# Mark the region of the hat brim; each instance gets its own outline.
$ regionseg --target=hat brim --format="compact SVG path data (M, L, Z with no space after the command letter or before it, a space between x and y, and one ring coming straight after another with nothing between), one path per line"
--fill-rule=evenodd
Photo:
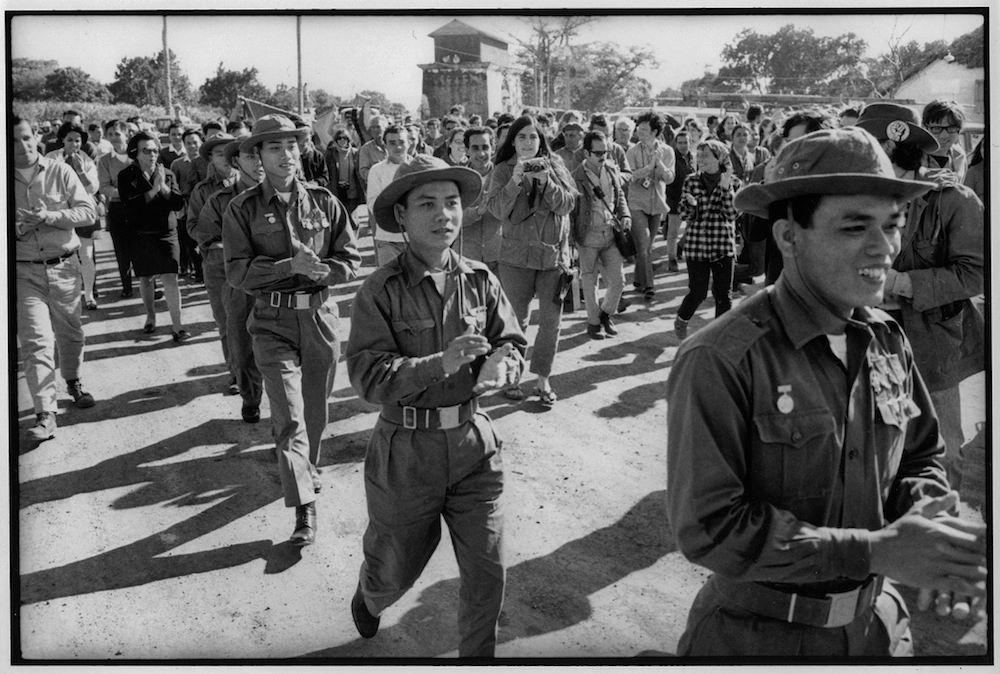
M458 185L463 208L467 208L473 204L482 192L482 178L478 172L469 168L456 166L417 172L392 181L377 197L374 206L374 215L377 225L387 232L398 233L401 229L395 217L393 206L405 195L415 187L429 182L444 181L454 182Z
M227 161L231 161L240 151L241 140L232 140L226 145L225 152L225 156Z
M921 127L902 120L882 118L855 121L854 125L867 131L880 141L888 139L907 144L916 145L926 152L933 152L940 148L938 141L926 130ZM887 128L892 123L904 122L908 133L905 138L900 139L890 138Z
M890 197L906 202L926 193L936 186L930 182L908 180L854 173L818 175L781 180L770 183L754 183L743 188L735 195L734 205L737 210L767 219L769 215L769 206L773 203L795 197L809 195L865 195Z
M249 136L240 143L239 151L244 152L251 152L253 148L267 141L277 140L288 137L293 137L299 140L308 137L311 132L309 128L301 128L292 130L288 129L271 131Z
M230 137L225 138L217 136L205 141L199 148L199 154L201 158L207 161L210 161L210 156L215 147L228 143L233 142L234 138Z

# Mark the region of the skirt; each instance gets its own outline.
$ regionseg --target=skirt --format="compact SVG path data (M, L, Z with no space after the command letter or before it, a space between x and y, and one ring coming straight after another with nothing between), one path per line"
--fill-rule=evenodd
M136 277L144 277L162 274L177 273L179 269L179 260L180 252L178 236L175 228L163 233L153 233L135 232L132 244L132 263L134 271Z

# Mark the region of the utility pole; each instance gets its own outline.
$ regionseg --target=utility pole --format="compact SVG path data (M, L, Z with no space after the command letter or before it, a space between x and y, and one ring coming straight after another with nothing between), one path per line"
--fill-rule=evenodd
M301 45L301 16L296 16L296 23L297 44L298 82L298 112L301 116L304 111L304 92L302 80L302 68Z
M163 15L163 29L162 33L163 49L165 64L165 69L166 109L168 117L173 117L172 93L171 88L170 60L169 56L167 26L167 16Z

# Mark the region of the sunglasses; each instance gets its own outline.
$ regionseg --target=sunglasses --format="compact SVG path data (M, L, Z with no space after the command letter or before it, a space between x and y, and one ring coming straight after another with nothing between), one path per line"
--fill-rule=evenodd
M598 158L602 158L609 152L605 150L606 151L589 151L590 154Z

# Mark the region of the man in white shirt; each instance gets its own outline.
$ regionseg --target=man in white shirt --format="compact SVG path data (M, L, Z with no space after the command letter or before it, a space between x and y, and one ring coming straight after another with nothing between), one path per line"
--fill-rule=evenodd
M407 153L408 135L405 127L393 125L386 128L383 135L383 142L387 155L385 159L372 166L368 176L367 203L369 213L373 213L375 199L392 181L400 165L409 161ZM405 240L402 232L390 232L380 227L377 223L371 222L374 226L373 235L377 267L382 267L401 253L405 247Z

